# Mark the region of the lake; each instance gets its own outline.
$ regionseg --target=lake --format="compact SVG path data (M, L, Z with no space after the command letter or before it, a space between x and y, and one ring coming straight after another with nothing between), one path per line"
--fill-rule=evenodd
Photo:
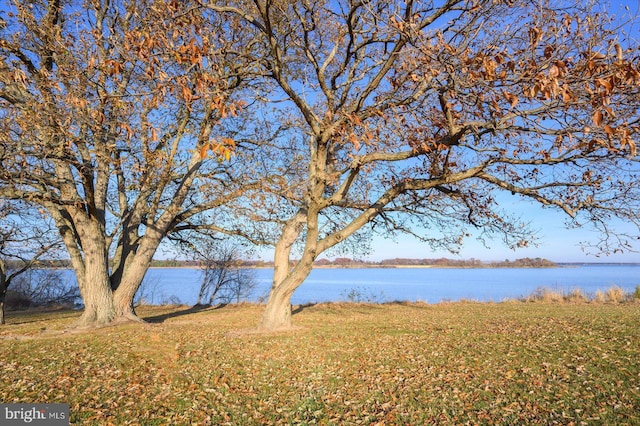
M513 268L483 269L429 268L385 268L343 269L339 268L315 269L294 294L292 304L354 300L379 302L400 301L421 301L429 303L467 299L479 301L500 301L529 295L542 286L555 291L566 292L577 289L588 295L593 295L597 290L604 291L613 286L619 286L627 292L633 292L636 286L640 286L640 265L590 265L541 269ZM142 291L147 302L156 304L172 301L190 305L196 303L201 277L198 269L182 268L151 268L148 273ZM258 301L266 296L271 285L273 269L252 269L257 286L249 301Z

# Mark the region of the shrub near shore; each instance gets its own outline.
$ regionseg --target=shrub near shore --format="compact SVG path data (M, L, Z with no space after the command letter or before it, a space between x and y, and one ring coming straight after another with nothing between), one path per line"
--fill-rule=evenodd
M70 402L72 424L466 424L638 424L640 407L640 311L636 303L525 303L513 301L502 303L468 303L322 304L294 308L297 331L256 335L245 330L254 326L263 306L247 304L194 311L184 307L143 307L139 313L151 323L104 328L90 333L62 332L80 314L73 312L9 316L9 325L0 331L0 367L4 374L0 397L3 402Z

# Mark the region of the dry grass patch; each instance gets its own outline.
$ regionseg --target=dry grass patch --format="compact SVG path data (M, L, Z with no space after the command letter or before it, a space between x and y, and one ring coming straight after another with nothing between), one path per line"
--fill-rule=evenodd
M612 303L620 303L627 299L627 296L623 289L617 286L615 286L606 290L605 295L605 301Z
M2 330L0 366L3 372L0 400L7 402L70 402L73 424L143 424L148 425L217 424L516 424L638 424L640 405L640 311L637 304L572 304L511 302L492 304L471 303L366 305L328 304L304 306L293 316L300 330L266 335L232 333L255 326L263 308L255 305L235 306L191 312L185 307L146 308L141 315L156 322L142 325L132 324L77 334L46 334L45 330L62 329L74 320L76 313L59 313L49 318L10 318L10 324ZM31 335L31 340L14 340L10 336Z
M634 293L627 294L620 286L614 286L604 291L598 290L591 296L587 295L579 289L574 289L568 292L564 292L543 287L538 288L531 294L523 298L522 301L529 302L560 303L565 302L573 304L580 303L619 303L634 302L636 298Z

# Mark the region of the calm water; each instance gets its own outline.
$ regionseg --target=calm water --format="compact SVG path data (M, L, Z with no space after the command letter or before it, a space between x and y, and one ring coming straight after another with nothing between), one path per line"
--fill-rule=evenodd
M541 287L564 292L579 289L592 296L597 290L603 291L613 286L618 286L631 293L640 283L640 266L588 265L590 266L543 269L443 269L439 268L393 269L316 269L293 295L292 304L349 300L349 294L364 301L421 301L432 303L448 300L470 299L480 301L499 301L528 295ZM150 269L147 275L143 289L145 299L154 303L162 303L173 299L185 304L194 304L199 290L200 274L197 269L177 268ZM254 274L258 285L250 300L255 302L267 294L271 284L272 269L254 269Z

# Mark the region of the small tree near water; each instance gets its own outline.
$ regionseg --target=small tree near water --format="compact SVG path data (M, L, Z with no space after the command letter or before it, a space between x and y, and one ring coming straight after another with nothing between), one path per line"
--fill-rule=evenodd
M46 267L39 265L44 267L43 269L30 269L12 279L11 287L7 292L5 304L8 309L21 307L25 308L41 306L64 306L69 307L74 305L81 298L77 287L66 280L61 270L56 268Z
M196 305L211 305L217 302L225 304L232 303L239 303L249 298L257 285L253 270L241 267L240 262L244 250L242 246L228 242L218 242L214 240L208 240L200 243L199 250L195 252L198 259L201 263L201 273L202 279Z

